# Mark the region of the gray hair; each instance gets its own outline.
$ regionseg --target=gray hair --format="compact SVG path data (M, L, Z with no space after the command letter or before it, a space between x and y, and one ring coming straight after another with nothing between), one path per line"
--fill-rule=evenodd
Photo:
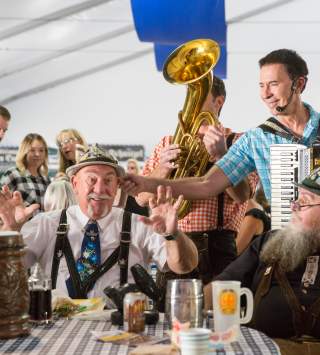
M54 181L50 183L46 190L44 197L44 210L49 211L67 208L72 205L78 204L70 182L64 179L54 180Z

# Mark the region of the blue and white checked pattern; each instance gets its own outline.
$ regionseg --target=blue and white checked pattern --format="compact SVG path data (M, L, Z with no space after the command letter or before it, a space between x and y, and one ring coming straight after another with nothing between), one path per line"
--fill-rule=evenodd
M33 327L29 336L15 339L5 340L0 340L0 354L15 354L44 355L42 354L59 355L63 354L74 355L80 355L85 354L96 355L100 354L109 355L124 355L128 354L130 350L128 346L122 345L114 345L110 343L105 343L95 340L91 334L91 330L100 331L114 330L119 328L111 325L111 322L99 321L86 321L74 319L70 320L59 320L52 324L44 326L37 326ZM280 349L273 340L262 333L250 328L245 327L241 327L241 334L239 340L225 346L225 348L210 354L229 355L280 355ZM160 320L157 325L147 326L145 333L149 335L163 336L167 326L163 321L163 315L161 315Z
M271 201L270 167L270 144L289 144L294 143L292 140L280 137L271 133L265 132L260 128L255 128L250 130L240 137L230 148L227 154L220 160L216 163L223 171L234 186L250 173L256 170L260 178L266 196L269 201ZM320 116L320 114L313 110L311 106L307 104L305 104L310 113L310 118L304 130L302 139L299 143L309 147L316 140Z

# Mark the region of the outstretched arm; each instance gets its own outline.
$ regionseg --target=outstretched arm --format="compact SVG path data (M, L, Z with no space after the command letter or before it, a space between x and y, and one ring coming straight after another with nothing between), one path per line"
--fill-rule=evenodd
M156 233L160 234L166 239L167 259L167 263L170 269L174 272L180 274L191 272L198 265L198 255L196 247L192 241L183 233L178 230L178 224L177 211L183 198L181 195L173 205L172 193L170 187L159 186L157 189L157 195L150 199L149 204L151 209L151 213L150 217L141 217L140 219L146 224L151 226Z
M161 178L166 179L174 169L178 167L174 162L178 157L180 153L179 145L175 144L170 144L170 141L165 137L157 146L152 154L146 163L144 167L144 171L143 175L152 177L157 178ZM148 205L149 201L155 194L148 192L142 192L135 198L140 205L144 206Z
M0 230L5 231L20 231L22 226L32 215L34 211L41 207L37 204L34 204L27 207L24 207L22 197L20 192L16 191L12 193L9 189L5 184L0 191L0 216L2 223L0 226Z
M224 191L228 187L232 185L229 180L222 170L218 166L213 166L205 176L201 177L187 178L175 180L162 179L128 174L122 179L122 187L128 194L135 195L143 191L155 193L159 185L170 186L172 190L172 194L175 198L182 194L186 200L206 199L217 196L220 193Z

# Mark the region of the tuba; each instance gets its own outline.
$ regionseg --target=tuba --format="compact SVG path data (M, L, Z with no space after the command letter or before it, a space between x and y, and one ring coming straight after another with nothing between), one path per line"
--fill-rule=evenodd
M179 167L170 175L170 179L177 179L185 177L197 177L205 174L209 156L204 144L198 136L198 131L201 125L206 122L210 125L217 125L219 122L217 117L212 113L205 111L200 112L207 97L212 85L212 70L218 61L220 54L220 47L216 42L210 39L197 39L185 43L172 52L167 59L164 65L163 72L165 79L171 83L184 84L188 85L187 94L183 108L178 117L179 121L173 139L173 144L179 144L181 151L177 162ZM190 206L190 201L184 200L181 205L178 212L178 218L181 219L188 213Z

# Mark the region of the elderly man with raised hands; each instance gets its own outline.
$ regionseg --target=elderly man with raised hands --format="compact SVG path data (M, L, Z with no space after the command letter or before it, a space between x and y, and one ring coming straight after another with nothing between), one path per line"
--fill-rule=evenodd
M23 224L36 206L25 209L21 203L21 197L17 191L12 195L5 186L0 194L0 216L3 222L1 230L21 230L27 248L26 263L28 268L38 261L46 273L52 277L53 287L69 293L72 298L80 298L101 296L105 287L132 282L133 278L128 268L139 262L144 268L152 259L161 270L170 269L178 273L188 273L197 265L198 259L197 251L192 241L177 229L177 211L182 195L173 205L170 188L159 187L155 198L150 202L151 212L150 219L125 212L121 209L113 206L119 184L120 177L124 175L124 170L113 157L97 146L91 146L77 163L66 169L78 201L77 205L71 206L67 209L42 213Z

